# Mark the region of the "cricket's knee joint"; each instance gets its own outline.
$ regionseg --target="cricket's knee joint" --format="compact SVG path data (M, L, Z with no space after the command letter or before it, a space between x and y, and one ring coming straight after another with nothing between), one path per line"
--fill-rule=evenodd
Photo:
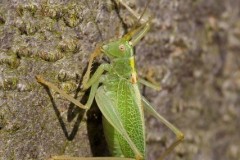
M136 160L143 160L143 156L141 155L136 155Z
M182 141L184 140L184 134L181 132L180 131L177 135L177 140Z
M40 75L36 75L35 77L38 83L42 83L44 81L42 76Z
M150 28L151 26L150 22L148 21L146 24L146 26Z
M91 106L90 106L86 104L83 106L86 108L85 110L86 114L87 112Z
M85 83L83 83L80 85L80 89L81 91L85 91L86 90L85 85Z
M150 20L141 19L143 20L141 20L142 22L140 23L144 24L145 22L145 26L146 30L149 30L151 26L151 24Z
M88 85L87 87L86 83L82 83L80 87L81 92L82 91L86 91L88 89Z

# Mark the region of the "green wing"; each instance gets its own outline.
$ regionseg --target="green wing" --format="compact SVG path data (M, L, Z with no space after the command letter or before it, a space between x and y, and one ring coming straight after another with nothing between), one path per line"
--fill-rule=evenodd
M100 110L102 110L101 111L105 118L114 128L128 143L133 151L136 157L142 157L142 153L140 153L140 152L129 136L124 126L122 119L120 118L120 114L116 108L117 108L110 98L106 93L103 88L104 87L99 87L99 88L96 94L95 98Z

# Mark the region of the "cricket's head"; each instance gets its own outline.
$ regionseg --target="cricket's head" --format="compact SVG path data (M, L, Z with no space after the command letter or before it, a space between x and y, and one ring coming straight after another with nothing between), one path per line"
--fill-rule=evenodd
M102 50L108 57L113 58L128 58L133 56L133 48L131 44L127 41L123 39L119 39L121 40L114 41L109 43L102 46Z

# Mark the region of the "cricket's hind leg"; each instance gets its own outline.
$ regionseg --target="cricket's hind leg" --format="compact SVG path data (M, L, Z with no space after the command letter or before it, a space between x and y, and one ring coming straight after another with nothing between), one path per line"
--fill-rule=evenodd
M132 158L114 157L86 157L88 158L84 157L79 157L63 156L55 156L49 159L50 160L136 160Z
M184 134L177 128L167 120L158 113L156 111L150 103L151 102L149 102L143 97L142 96L142 100L144 108L144 109L156 118L167 126L176 136L176 141L167 148L167 149L162 155L159 159L162 160L171 152L172 152L175 147L184 140Z

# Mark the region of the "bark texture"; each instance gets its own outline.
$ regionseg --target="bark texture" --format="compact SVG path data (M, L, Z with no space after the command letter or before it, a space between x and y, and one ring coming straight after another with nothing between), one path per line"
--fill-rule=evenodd
M5 160L46 159L53 155L89 156L109 156L101 127L101 114L95 104L87 113L76 107L54 92L48 90L36 82L35 76L40 74L70 94L85 101L89 93L82 94L78 88L90 55L98 43L108 42L121 36L135 26L136 21L125 8L118 6L114 0L41 0L30 1L20 0L1 0L0 5L0 159ZM142 93L155 107L160 113L185 133L185 141L166 159L183 160L238 160L240 156L240 95L240 55L240 21L239 0L186 0L182 1L174 0L152 0L147 9L147 15L151 15L152 29L136 47L136 59L139 75L149 80L161 83L162 89L159 93L148 88L143 88ZM154 118L146 114L146 120L147 160L155 160L174 141L175 137L168 129ZM146 0L133 0L128 2L131 7L142 14ZM98 58L94 66L104 61L104 56Z

